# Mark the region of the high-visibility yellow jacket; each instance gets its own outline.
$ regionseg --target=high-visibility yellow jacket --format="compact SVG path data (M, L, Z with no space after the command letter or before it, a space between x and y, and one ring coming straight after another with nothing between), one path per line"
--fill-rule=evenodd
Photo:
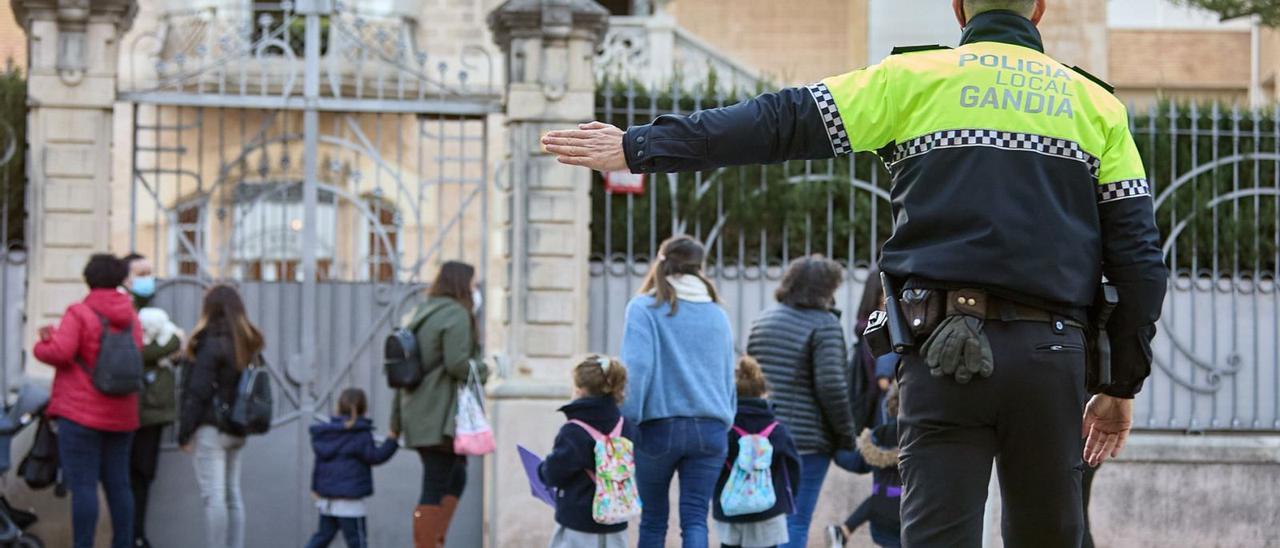
M917 285L943 287L982 287L1007 298L1082 319L1103 276L1119 289L1121 302L1107 326L1112 343L1113 383L1106 392L1128 398L1138 391L1151 366L1150 344L1165 294L1167 276L1144 168L1129 129L1127 111L1105 83L1045 56L1039 32L1031 21L1013 12L980 13L966 26L960 48L927 47L901 48L881 63L806 86L780 90L731 106L682 116L668 115L627 130L624 142L628 164L636 172L691 171L723 166L825 158L860 151L877 151L893 175L894 234L885 244L879 265L883 271Z

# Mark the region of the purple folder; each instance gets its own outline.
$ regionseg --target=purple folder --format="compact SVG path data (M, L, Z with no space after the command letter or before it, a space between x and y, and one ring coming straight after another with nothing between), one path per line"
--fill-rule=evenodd
M556 505L553 490L545 485L541 479L538 471L540 466L543 461L540 457L522 446L517 445L519 455L530 485L532 495L536 498L555 508Z

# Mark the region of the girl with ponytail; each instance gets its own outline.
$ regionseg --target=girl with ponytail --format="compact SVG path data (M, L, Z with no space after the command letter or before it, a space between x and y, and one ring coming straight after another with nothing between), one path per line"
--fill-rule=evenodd
M398 448L396 436L392 435L379 444L373 438L373 423L365 416L367 409L367 396L360 388L348 388L340 394L336 407L336 414L327 422L313 424L310 429L315 460L312 482L312 489L320 515L318 530L306 546L310 548L322 548L328 546L340 530L348 548L365 548L368 544L365 498L373 495L372 466L384 463L392 457Z
M643 505L638 546L642 548L657 548L665 545L670 502L668 498L671 480L679 472L681 535L686 546L707 546L707 511L728 450L726 433L733 423L736 407L734 336L728 317L719 304L716 288L703 272L705 249L696 239L680 235L664 241L637 296L628 304L620 357L632 377L622 411L628 422L640 426L641 436L636 448L637 483Z
M595 440L586 426L608 437L621 422L621 437L634 441L638 432L636 425L622 418L618 405L623 401L627 390L628 372L621 362L609 357L596 355L583 360L572 369L575 400L559 409L569 420L558 433L553 449L539 469L542 482L557 490L556 517L557 527L550 544L551 548L625 548L627 544L626 522L610 525L597 523L593 517L592 508L596 488L594 480L584 470L596 470Z

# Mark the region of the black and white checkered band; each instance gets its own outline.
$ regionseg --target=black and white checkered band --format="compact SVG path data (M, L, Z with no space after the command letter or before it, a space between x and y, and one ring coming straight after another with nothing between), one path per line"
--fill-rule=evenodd
M973 129L942 130L898 144L889 164L894 164L913 157L925 154L935 149L977 146L992 147L1010 150L1027 151L1083 162L1088 166L1093 177L1098 178L1101 165L1100 160L1080 147L1078 143L1063 139L1039 135L995 130Z
M839 113L833 96L826 85L820 82L807 87L814 99L821 115L835 155L845 155L852 153L852 147L843 121Z
M1147 180L1143 179L1130 179L1105 184L1097 186L1098 203L1104 203L1144 196L1150 196L1150 189Z

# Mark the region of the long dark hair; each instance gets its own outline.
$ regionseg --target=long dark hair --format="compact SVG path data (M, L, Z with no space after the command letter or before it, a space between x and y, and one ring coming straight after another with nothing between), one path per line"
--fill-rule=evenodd
M344 422L345 428L350 428L354 426L358 419L364 416L367 410L367 398L365 392L358 388L347 388L341 394L338 400L337 407L337 414L348 419Z
M467 310L471 320L473 337L479 336L476 331L477 323L474 311L474 303L472 297L472 285L475 275L475 268L469 264L457 261L448 261L443 264L427 292L428 296L437 297L446 297L454 300Z
M714 285L702 272L702 266L705 259L705 250L701 243L691 237L684 235L678 235L665 240L660 247L659 254L654 260L640 290L642 294L653 292L656 300L654 306L669 305L669 315L675 315L678 307L678 294L667 278L677 275L695 276L704 283L713 302L719 302L718 294Z
M775 292L775 297L778 302L797 308L828 309L833 306L835 293L843 281L844 275L843 267L839 263L816 254L795 260L788 268Z
M193 357L205 331L219 330L227 332L232 337L236 369L243 370L250 364L264 347L264 339L260 331L248 320L243 302L237 290L228 285L216 285L206 292L203 302L201 316L191 336L189 352Z

